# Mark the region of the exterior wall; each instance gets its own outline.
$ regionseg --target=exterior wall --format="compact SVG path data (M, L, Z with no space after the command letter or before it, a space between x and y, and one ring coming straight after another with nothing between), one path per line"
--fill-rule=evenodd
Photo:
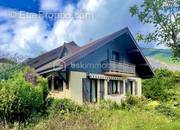
M57 98L67 98L71 99L80 104L83 104L83 84L82 80L83 78L87 78L87 74L84 72L71 71L70 74L69 79L69 83L68 87L64 81L63 86L63 91L54 91L50 92L50 96ZM142 89L141 86L141 78L133 77L122 77L123 85L123 95L120 95L120 80L118 80L118 90L119 94L112 95L108 95L108 80L105 79L104 82L104 99L107 100L113 100L111 101L121 102L121 99L124 99L126 96L126 86L125 82L128 80L132 80L133 82L133 95L135 95L135 82L137 87L137 92L136 96L141 96ZM97 79L97 102L100 102L100 79Z
M63 84L63 91L50 91L49 97L50 95L50 97L59 98L67 98L71 99L80 104L84 103L83 102L82 87L82 80L84 77L85 79L87 75L85 74L87 73L81 72L71 71L70 74L69 79L69 83L68 87L67 85L64 81Z
M70 98L80 104L84 103L83 102L83 97L82 93L83 95L82 91L83 93L82 86L83 86L82 83L82 79L87 77L87 74L83 72L81 72L71 71L70 74L69 82L69 86L71 93Z
M95 51L89 54L80 60L74 63L76 64L73 65L87 65L85 68L84 66L79 68L77 67L71 66L70 70L93 73L100 73L102 72L101 67L101 62L108 59L112 59L112 51L115 51L120 53L120 57L122 58L120 62L125 63L132 63L129 58L126 50L125 49L124 45L126 45L127 44L122 44L126 41L116 40L117 41L112 41L102 47L101 47ZM90 65L94 65L95 67L90 66Z

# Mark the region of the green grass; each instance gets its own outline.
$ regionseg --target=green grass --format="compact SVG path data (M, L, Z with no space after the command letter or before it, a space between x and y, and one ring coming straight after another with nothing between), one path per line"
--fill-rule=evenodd
M145 56L156 59L157 60L164 62L170 65L180 65L180 61L178 62L176 62L178 61L174 62L171 57L172 54L170 50L166 49L162 49L148 48L142 48L143 53L144 51Z
M165 57L163 54L159 53L161 54L157 54L152 57L154 58L161 61L166 63L170 65L180 65L180 60L179 62L177 61L173 61L171 57Z
M28 124L28 125L25 129L23 126L23 130L179 130L180 128L180 119L173 119L168 117L161 113L160 113L154 109L148 110L144 109L144 107L136 107L129 109L131 110L119 108L117 109L111 109L111 110L99 107L97 105L92 107L88 107L87 111L82 112L77 114L78 113L68 113L61 115L63 114L58 113L51 116L47 116L39 118L36 122ZM13 130L18 130L18 125L13 126ZM5 129L0 126L0 129L5 130Z
M43 120L34 126L32 127L27 128L27 130L34 130L32 129L39 130L90 130L179 130L180 126L180 122L178 121L173 121L169 119L165 116L161 114L154 112L141 110L137 109L133 109L129 111L125 110L111 110L101 109L99 110L93 110L89 112L77 115L71 115L73 114L63 116L57 115L48 119Z
M170 124L167 128L163 127L167 124L171 123L173 121L171 121L164 116L157 113L150 112L137 110L133 110L131 111L126 112L122 111L118 111L114 113L112 117L113 119L113 121L112 130L162 130L172 130L172 126Z

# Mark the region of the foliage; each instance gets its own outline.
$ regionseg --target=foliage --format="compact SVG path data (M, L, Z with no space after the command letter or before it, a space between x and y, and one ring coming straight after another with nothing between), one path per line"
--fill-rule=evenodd
M11 78L12 78L13 74L16 72L20 71L23 67L23 65L19 64L2 64L4 65L0 66L0 79L3 80L7 80Z
M139 40L143 40L148 43L154 41L158 42L158 44L164 44L172 49L173 55L173 57L178 58L180 58L180 38L178 38L180 34L180 26L179 28L180 20L180 4L179 0L144 0L144 1L140 6L136 5L130 7L130 12L132 15L133 16L137 16L140 21L145 24L148 24L153 25L154 29L154 31L147 34L148 35L138 34L137 39Z
M50 99L49 104L50 102L49 106L50 104L49 113L52 115L59 114L63 115L64 114L70 113L79 114L79 113L84 111L83 107L81 107L81 106L77 104L73 101L69 99Z
M111 113L109 111L101 109L93 109L92 107L92 109L83 113L76 114L68 113L70 114L61 115L57 115L57 114L51 117L51 116L47 119L45 119L40 122L35 126L28 128L28 130L36 129L39 130L44 130L45 127L46 129L47 130L99 130L103 129L102 130L106 129L106 124L108 124L109 123L107 119L111 116Z
M165 101L173 100L175 97L175 92L174 87L179 81L180 83L180 78L178 78L178 72L174 72L164 69L157 69L155 72L155 76L153 78L144 80L143 83L142 90L143 88L143 95L148 98L151 98L152 100Z
M104 109L113 110L117 110L121 108L121 104L119 104L116 102L114 102L110 100L101 100L100 103L100 108Z
M149 110L153 110L156 109L159 105L160 107L160 103L157 101L151 101L148 103L147 104L145 108Z
M138 98L133 96L126 99L125 101L127 105L127 102L133 106L132 109L121 109L120 104L112 105L115 102L109 101L103 101L99 104L104 106L102 107L96 107L96 105L89 107L87 111L77 111L73 112L73 109L78 106L83 110L88 108L85 106L81 106L76 104L72 101L68 99L51 99L49 104L48 111L50 112L50 116L48 115L44 118L39 119L39 117L37 118L37 122L32 124L28 124L28 126L22 129L29 130L35 130L33 129L42 130L69 130L73 129L84 130L107 130L111 129L114 130L118 129L127 130L131 130L158 129L168 130L171 129L179 129L180 125L178 118L174 118L173 116L178 116L172 108L168 108L167 110L160 105L154 109L150 109L148 110L144 109L144 105L149 104L154 104L154 101L150 101L144 98ZM64 104L63 110L58 108L59 104ZM142 104L142 109L139 109L139 104ZM110 106L112 107L105 107ZM115 106L118 105L118 107Z
M46 81L41 78L38 78L37 84L34 86L30 83L25 81L24 75L28 72L33 70L27 67L24 67L20 69L22 70L16 70L12 73L11 77L7 78L7 80L0 80L0 115L2 119L3 119L5 123L9 122L13 122L17 121L19 122L23 122L27 121L29 117L31 117L33 113L41 112L44 110L45 104L45 100L47 96L47 85Z
M143 97L139 97L131 95L129 96L127 96L124 101L123 99L121 103L121 108L123 109L130 110L135 108L144 109L144 107L147 103L148 101L149 103L149 100Z
M157 106L157 111L165 115L166 116L167 116L172 119L180 119L180 113L177 111L176 110L178 109L174 108L173 108L169 106L166 104L161 104L158 108Z
M90 108L92 109L84 113L80 113L77 115L72 114L60 115L56 115L47 119L45 119L40 122L34 126L27 129L30 130L35 129L40 130L44 130L46 127L46 130L77 130L75 129L82 130L118 130L116 129L125 130L146 130L144 129L151 130L160 130L158 129L169 130L177 129L180 127L180 123L173 121L169 120L166 116L152 112L139 110L140 109L132 109L128 111L124 110L113 110L101 109L103 108L98 109Z
M127 97L126 100L127 104L134 105L138 104L139 100L139 98L131 95Z

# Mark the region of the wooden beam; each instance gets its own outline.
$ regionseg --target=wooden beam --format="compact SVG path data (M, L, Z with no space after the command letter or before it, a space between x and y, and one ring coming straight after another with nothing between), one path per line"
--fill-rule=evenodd
M58 72L59 76L68 84L68 73L67 72L63 72L63 73Z

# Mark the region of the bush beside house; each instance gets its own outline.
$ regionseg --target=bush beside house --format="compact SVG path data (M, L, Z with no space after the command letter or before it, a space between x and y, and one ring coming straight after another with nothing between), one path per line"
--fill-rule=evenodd
M16 122L23 123L27 122L33 114L37 113L42 112L45 110L45 106L46 98L48 94L47 84L45 80L41 77L37 77L37 84L35 85L25 80L25 74L34 71L28 67L22 67L21 65L21 69L14 69L20 67L16 65L14 66L6 66L6 68L3 68L5 73L1 73L0 75L6 75L6 78L0 80L0 118L3 122L5 124L12 123Z

